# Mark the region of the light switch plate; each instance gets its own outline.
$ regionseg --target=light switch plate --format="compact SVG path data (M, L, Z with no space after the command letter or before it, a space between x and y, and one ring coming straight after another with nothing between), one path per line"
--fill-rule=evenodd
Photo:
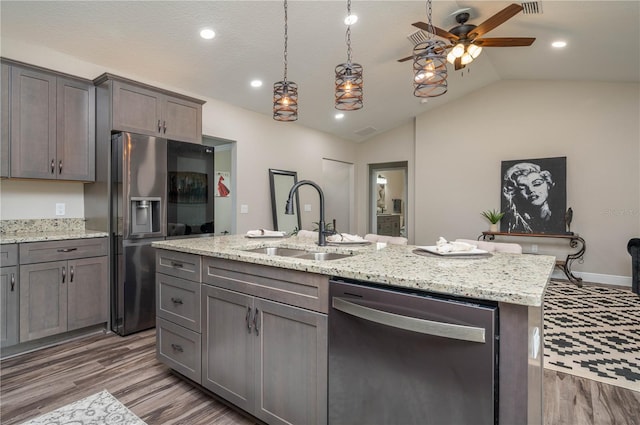
M310 212L312 211L311 206L311 204L304 204L304 211L306 212Z
M240 213L243 214L247 214L249 212L249 208L248 205L244 204L242 204L240 209Z
M64 216L65 214L65 203L56 203L56 208L55 210L56 216Z

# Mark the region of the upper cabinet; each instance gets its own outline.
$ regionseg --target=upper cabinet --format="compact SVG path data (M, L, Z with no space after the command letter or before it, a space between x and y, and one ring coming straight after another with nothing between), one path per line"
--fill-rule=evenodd
M84 181L95 181L95 89L92 82L22 64L3 63L2 89L3 93L3 123L8 122L10 126L2 125L2 177L27 178ZM9 105L5 112L5 100ZM5 149L10 152L5 158Z
M107 107L111 120L109 127L113 131L125 131L163 138L200 144L202 140L202 105L204 101L184 96L108 74L103 74L94 81L100 93L104 93L111 98Z
M9 142L10 144L9 135L9 84L10 68L8 64L2 63L0 72L1 84L1 97L0 136L0 177L9 177Z

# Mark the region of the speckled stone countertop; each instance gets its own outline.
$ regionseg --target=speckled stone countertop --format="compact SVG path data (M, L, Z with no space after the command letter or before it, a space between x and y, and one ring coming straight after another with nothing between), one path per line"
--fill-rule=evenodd
M80 218L74 218L70 219L42 219L20 220L4 220L0 222L0 244L22 243L33 242L62 240L107 237L108 233L99 231L87 230L84 227L84 220Z
M243 235L198 238L181 239L153 242L153 247L226 259L360 280L459 296L530 306L541 306L546 285L555 265L555 256L495 253L487 257L466 257L446 258L434 255L419 255L413 252L417 246L407 246L379 244L361 245L345 245L318 247L314 239L299 237L268 239L247 238ZM326 252L348 253L354 255L341 259L326 261L319 261L246 252L246 249L275 246Z

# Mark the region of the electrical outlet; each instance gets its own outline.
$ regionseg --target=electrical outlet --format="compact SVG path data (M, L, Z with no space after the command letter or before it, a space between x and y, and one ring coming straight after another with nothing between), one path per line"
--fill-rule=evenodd
M538 245L536 244L532 244L531 247L531 252L533 253L537 253L538 251Z
M310 212L312 211L311 204L304 204L304 211L306 212Z
M242 204L240 209L240 213L243 214L248 214L249 210L249 209L248 205L244 204Z
M65 203L56 203L55 208L56 208L55 211L56 216L64 216L65 214Z

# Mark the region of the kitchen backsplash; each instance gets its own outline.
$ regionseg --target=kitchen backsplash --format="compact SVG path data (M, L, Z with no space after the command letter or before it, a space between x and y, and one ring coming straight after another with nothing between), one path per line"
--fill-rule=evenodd
M58 219L41 219L9 220L0 220L0 234L12 234L26 232L32 233L37 232L66 231L81 230L85 230L85 220L82 218L62 218Z

